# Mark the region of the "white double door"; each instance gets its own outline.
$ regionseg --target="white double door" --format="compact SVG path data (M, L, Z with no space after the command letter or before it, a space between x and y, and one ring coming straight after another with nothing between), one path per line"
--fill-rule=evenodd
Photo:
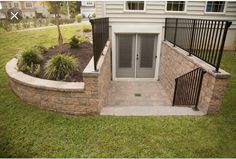
M153 34L116 34L116 77L119 78L153 78L155 77L157 46L157 35Z

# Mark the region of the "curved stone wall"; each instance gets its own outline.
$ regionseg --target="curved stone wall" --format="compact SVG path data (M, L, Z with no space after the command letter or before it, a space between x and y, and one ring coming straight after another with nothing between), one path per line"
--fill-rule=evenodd
M108 42L103 52L103 57L101 57L99 61L100 65L98 66L99 70L98 72L93 72L93 58L85 69L84 76L84 82L71 82L55 81L37 78L28 75L21 72L17 70L17 60L18 59L14 58L9 61L6 66L6 71L8 75L10 85L15 94L21 98L24 101L34 106L47 110L77 115L78 114L99 114L101 109L106 103L107 94L110 82L110 42Z

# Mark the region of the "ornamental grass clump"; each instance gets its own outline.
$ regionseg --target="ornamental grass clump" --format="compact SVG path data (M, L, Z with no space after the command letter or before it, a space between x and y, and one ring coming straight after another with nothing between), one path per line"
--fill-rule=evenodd
M58 55L54 55L50 60L48 60L45 66L45 76L47 79L56 80L64 80L71 79L71 78L75 72L79 70L79 63L78 59L77 59L73 56L69 54L56 54Z
M28 49L24 51L20 54L19 53L17 65L19 70L27 74L33 75L37 76L40 72L40 65L43 60L43 57L41 53L38 49L33 47L33 48Z

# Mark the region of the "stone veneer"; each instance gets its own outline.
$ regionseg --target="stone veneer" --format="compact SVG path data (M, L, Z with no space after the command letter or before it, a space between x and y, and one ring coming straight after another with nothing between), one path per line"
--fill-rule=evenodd
M201 67L207 72L204 75L201 92L200 93L199 103L198 108L205 113L208 114L219 112L220 107L222 99L223 99L224 91L227 85L230 74L221 69L220 68L220 73L213 73L214 68L208 64L197 58L193 56L188 56L187 52L177 47L173 47L173 45L165 40L162 44L161 52L160 75L160 81L165 89L171 101L173 98L175 83L175 78L176 78L196 68Z
M89 63L86 67L83 73L83 78L84 82L71 82L55 81L36 78L25 74L17 70L17 59L13 59L8 62L6 66L6 71L9 77L9 82L12 89L15 93L18 96L24 101L30 104L43 109L70 114L78 115L79 114L99 114L102 107L107 103L107 99L108 91L111 79L111 53L110 42L108 41L97 64L98 71L94 72L94 63L92 58Z

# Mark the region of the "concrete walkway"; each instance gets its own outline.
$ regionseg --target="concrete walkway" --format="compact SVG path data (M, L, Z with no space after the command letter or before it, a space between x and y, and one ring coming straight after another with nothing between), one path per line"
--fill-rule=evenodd
M111 81L111 88L109 91L109 95L108 102L107 106L103 107L102 112L101 110L101 115L127 116L156 116L179 115L204 115L204 113L200 111L195 111L191 109L193 108L187 107L175 107L171 106L171 101L168 97L164 89L159 81L148 81L142 82L144 81Z

